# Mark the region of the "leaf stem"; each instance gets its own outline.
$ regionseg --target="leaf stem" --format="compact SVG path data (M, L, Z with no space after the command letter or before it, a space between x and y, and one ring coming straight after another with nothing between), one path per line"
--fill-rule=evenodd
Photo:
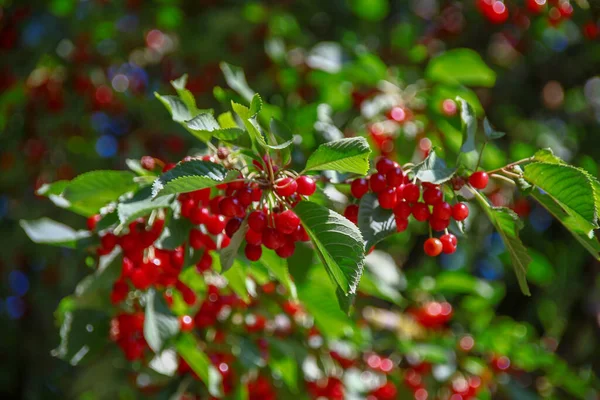
M497 174L491 174L490 177L497 179L503 180L504 181L513 185L516 185L516 183L511 179L505 176Z
M477 171L480 165L485 148L488 142L487 139L483 144L481 150L479 154L477 163L475 169L475 171Z

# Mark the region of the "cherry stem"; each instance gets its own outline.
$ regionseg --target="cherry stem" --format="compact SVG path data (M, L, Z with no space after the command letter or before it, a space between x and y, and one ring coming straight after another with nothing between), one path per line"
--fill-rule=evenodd
M502 180L513 185L516 185L516 183L511 179L505 176L497 174L491 174L490 177L493 178L497 179Z
M492 170L486 172L490 174L498 172L506 172L505 170L514 166L525 163L530 162L534 160L534 157L527 157L529 158L522 159L508 164L500 168L499 168Z

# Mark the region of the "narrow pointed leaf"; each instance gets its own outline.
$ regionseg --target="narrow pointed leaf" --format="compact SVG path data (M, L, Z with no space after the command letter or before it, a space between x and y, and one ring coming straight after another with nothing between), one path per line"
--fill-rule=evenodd
M90 237L90 232L84 230L76 231L67 225L60 223L48 218L40 218L42 219L28 221L24 220L20 220L20 225L31 240L36 243L45 244L70 248L76 248L78 242L82 239Z
M156 179L153 185L153 197L163 196L171 194L191 192L197 190L211 187L234 180L238 176L238 172L233 170L228 170L219 164L201 160L190 160L192 161L182 162Z
M346 138L323 144L318 147L311 155L307 161L305 171L318 170L333 170L341 172L356 173L364 176L369 170L369 157L371 150L365 138L360 137L354 138Z
M475 140L477 128L477 121L476 116L470 104L465 100L457 96L456 101L460 103L460 113L462 124L463 139L461 149L460 149L462 153L468 153L475 150Z
M173 120L176 122L182 123L189 120L194 117L190 111L189 111L185 103L179 97L170 95L161 95L155 92L155 97L160 100L167 109L171 115Z
M156 293L154 289L149 289L146 295L146 304L144 324L144 337L149 346L155 353L159 353L164 347L166 342L179 333L180 325L177 317L172 314L162 296Z
M180 335L176 342L175 347L178 353L189 365L192 369L205 384L207 386L209 393L213 396L218 397L222 397L222 378L218 370L214 367L206 354L198 348L198 344L194 336L188 332Z
M248 230L248 222L246 217L242 222L238 230L234 234L228 246L221 250L220 255L220 259L222 271L224 272L230 269L238 255L239 250L242 243L244 242L246 233Z
M253 97L255 93L249 86L242 68L235 66L222 62L220 66L223 73L228 86L245 99L246 101L251 102Z
M505 136L505 132L500 132L495 130L491 125L488 119L486 117L484 120L484 132L487 139L488 140L495 140Z

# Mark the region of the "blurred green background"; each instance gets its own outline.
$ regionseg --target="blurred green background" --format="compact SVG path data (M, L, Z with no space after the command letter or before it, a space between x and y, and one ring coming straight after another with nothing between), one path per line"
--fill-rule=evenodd
M557 155L597 176L600 153L600 47L596 1L572 1L573 13L557 22L548 9L539 14L528 12L526 1L510 2L511 14L503 24L492 24L478 9L475 1L416 0L412 1L365 0L291 1L132 0L122 1L81 0L18 1L0 0L0 236L2 243L0 263L0 398L62 399L77 380L71 366L50 356L60 337L52 315L58 303L90 269L69 251L35 245L26 238L17 221L47 216L82 229L86 220L54 207L49 201L34 194L43 183L71 177L91 169L124 168L125 159L149 154L173 162L187 154L194 142L168 116L152 92L169 92L169 81L187 72L189 88L203 109L216 106L213 86L226 86L218 63L223 61L242 67L251 86L273 104L295 110L296 127L309 137L315 130L317 110L309 104L329 103L332 120L341 130L355 129L354 99L377 86L379 80L393 74L402 84L418 84L428 60L445 50L464 47L475 50L497 74L495 87L474 89L492 124L508 135L487 153L489 166L528 156L539 147L551 147ZM456 257L414 268L405 263L408 277L415 280L447 270L465 270L483 279L506 284L506 295L495 312L531 324L547 343L572 365L600 372L600 264L590 256L537 204L519 201L512 203L528 221L522 237L535 259L528 277L534 285L533 297L522 297L510 270L505 268L497 235L486 233L483 241L471 244L477 259L467 264ZM410 155L415 145L414 138L407 151ZM503 192L495 199L502 205Z

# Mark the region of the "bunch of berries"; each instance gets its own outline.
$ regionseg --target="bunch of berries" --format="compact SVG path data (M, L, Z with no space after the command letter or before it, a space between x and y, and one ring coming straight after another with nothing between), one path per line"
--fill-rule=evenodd
M149 348L143 335L144 319L144 314L140 312L131 314L123 313L117 315L111 320L110 333L110 337L112 341L116 342L123 352L128 361L140 360L144 355L144 351Z
M427 221L431 229L437 232L446 231L439 239L431 237L425 241L424 250L430 256L436 256L442 253L451 254L455 252L457 247L457 239L455 235L446 232L451 220L462 221L468 217L469 210L466 204L459 202L452 205L444 200L444 193L440 185L412 180L404 172L400 165L388 158L381 157L376 164L376 172L366 178L357 178L351 182L350 190L353 198L360 199L369 192L375 193L378 199L379 207L393 211L398 232L406 231L411 215L416 221L423 222ZM470 185L476 189L484 189L488 182L488 175L481 170L472 174L469 178ZM356 224L358 223L358 204L349 204L344 211L345 217ZM459 186L453 185L453 190L459 190L465 181L459 178L462 182Z

